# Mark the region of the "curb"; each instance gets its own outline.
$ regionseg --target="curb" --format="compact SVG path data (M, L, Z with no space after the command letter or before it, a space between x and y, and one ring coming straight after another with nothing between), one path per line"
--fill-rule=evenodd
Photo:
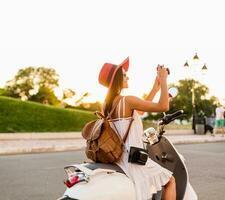
M176 137L178 136L167 136L167 138L171 141L172 141L173 144L190 144L207 143L212 143L221 142L225 142L225 137L217 136L213 137L209 135L209 136L202 137L200 136L201 137L195 136L190 137L184 136L187 138L183 139L179 138L177 139Z
M67 138L61 139L57 138L51 139L52 138L44 139L38 139L34 138L30 139L24 138L26 139L16 139L0 140L0 155L11 155L20 154L39 153L54 152L73 151L84 150L85 146L85 140L76 136L77 137L71 138ZM195 135L191 134L193 135L165 135L172 143L176 145L179 144L187 144L206 143L221 142L225 142L225 137L221 137L220 135L213 137L209 135Z
M44 133L36 132L32 132L30 133L0 133L0 141L3 140L43 140L56 139L54 140L63 139L83 139L81 132L42 132ZM165 136L166 135L172 135L176 136L185 135L193 135L193 131L189 129L184 129L180 130L174 129L175 130L170 129L169 130L165 130L166 132Z
M0 140L0 155L16 154L37 153L49 152L68 151L79 150L85 147L85 141L86 140L77 138L55 139L23 139L19 138L21 139Z
M13 151L1 152L0 151L0 156L13 155L27 154L44 153L49 153L60 152L75 151L79 151L84 150L84 147L78 147L72 148L74 147L70 148L66 147L67 148L54 148L48 147L50 148L39 148L23 149Z
M56 133L48 132L39 133L33 132L31 133L0 133L0 141L3 140L37 140L41 140L58 139L82 139L81 132L60 132Z

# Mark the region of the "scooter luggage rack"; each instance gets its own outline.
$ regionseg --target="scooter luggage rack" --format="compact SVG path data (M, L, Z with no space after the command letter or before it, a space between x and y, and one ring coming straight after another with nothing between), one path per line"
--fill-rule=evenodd
M97 174L98 173L113 173L117 172L116 169L106 168L97 168L97 167L92 169L90 165L88 163L84 163L84 164L77 165L77 164L66 166L64 169L67 175L69 176L71 172L72 173L77 173L81 172L85 174L86 179L87 183L92 175L93 176ZM122 171L121 172L122 174Z

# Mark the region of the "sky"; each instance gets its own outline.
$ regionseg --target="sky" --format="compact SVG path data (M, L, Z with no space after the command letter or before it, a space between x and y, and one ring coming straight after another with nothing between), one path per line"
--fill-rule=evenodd
M190 77L200 81L209 88L210 95L216 96L223 104L225 97L225 76L224 72L225 36L224 22L225 16L223 1L216 0L212 1L180 0L162 1L140 0L136 1L132 0L84 0L80 1L74 0L61 1L57 0L34 1L22 0L18 1L9 0L0 2L0 22L1 26L0 37L0 87L4 87L6 81L12 79L19 69L30 66L37 67L41 66L54 68L59 75L61 88L72 88L79 94L90 92L89 100L98 100L103 101L107 90L98 83L98 73L105 62L120 64L128 55L130 59L129 78L129 89L124 93L140 96L150 91L155 78L157 64L163 64L169 68L171 72L168 78L168 83L175 83L179 80ZM204 63L209 71L203 76L200 72ZM196 52L199 57L199 62L194 64L192 59ZM190 70L186 70L183 66L186 60L190 63Z

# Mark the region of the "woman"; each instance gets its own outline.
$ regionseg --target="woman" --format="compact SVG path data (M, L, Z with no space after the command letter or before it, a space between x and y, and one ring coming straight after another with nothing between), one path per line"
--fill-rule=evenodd
M143 148L142 136L143 132L143 127L140 115L146 112L164 112L169 110L169 105L167 83L167 77L168 73L167 69L162 66L157 66L157 75L153 87L145 101L135 96L121 96L121 90L128 87L128 78L126 73L129 67L129 58L126 58L120 65L116 65L109 63L105 63L102 68L99 75L99 83L108 88L108 92L104 102L103 111L106 116L109 112L119 97L120 99L112 116L114 125L121 136L123 138L131 119L134 118L126 140L124 151L120 159L116 164L122 168L128 177L132 179L135 185L136 193L136 200L144 200L151 199L152 195L164 187L164 199L176 200L176 189L175 180L170 171L160 166L149 158L145 165L141 165L133 164L128 162L129 150L131 146ZM161 90L160 99L156 104L151 101L159 90Z

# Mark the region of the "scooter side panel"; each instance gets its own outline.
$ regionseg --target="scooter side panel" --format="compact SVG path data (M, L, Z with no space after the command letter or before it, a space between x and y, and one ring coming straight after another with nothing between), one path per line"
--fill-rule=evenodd
M173 176L174 176L176 181L177 199L183 199L186 190L187 182L188 177L186 168L184 163L173 145L166 137L162 136L159 141L159 142L153 145L148 145L147 147L149 155L150 158L163 167L173 172Z

